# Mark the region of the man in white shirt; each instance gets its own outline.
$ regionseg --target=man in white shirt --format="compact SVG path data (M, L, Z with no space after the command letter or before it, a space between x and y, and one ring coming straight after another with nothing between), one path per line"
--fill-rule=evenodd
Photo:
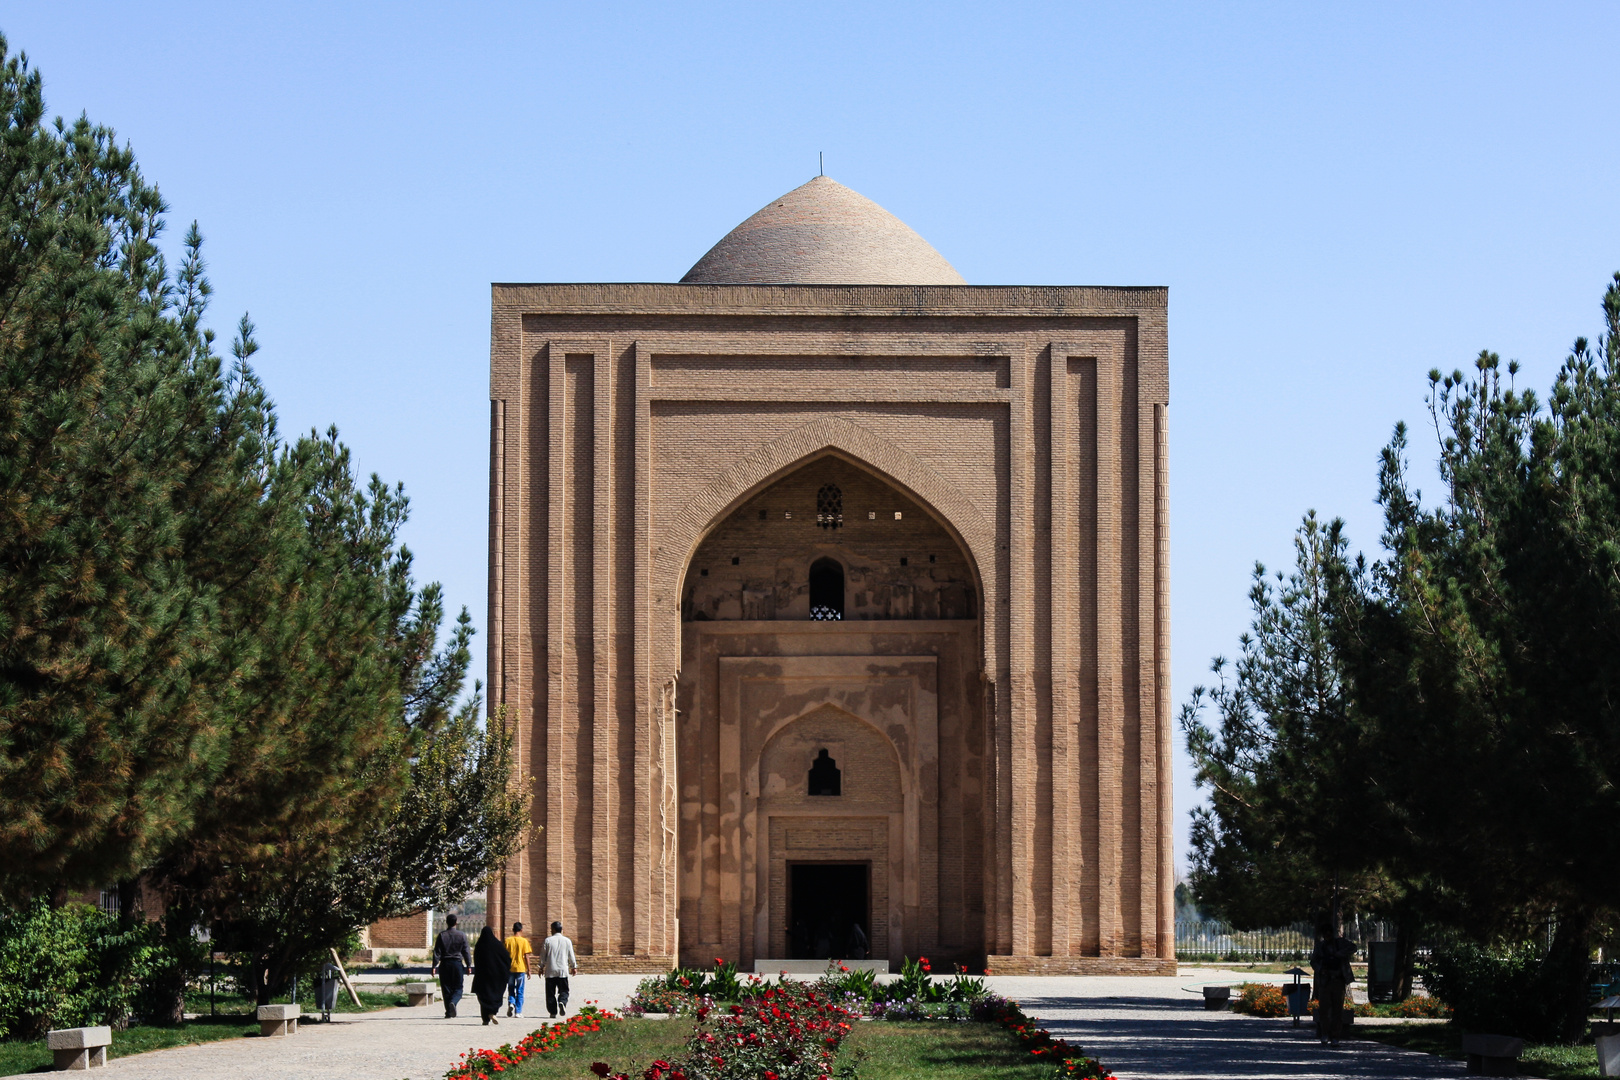
M577 964L572 941L563 934L563 924L559 921L553 921L550 927L552 934L544 939L540 950L545 984L546 1007L551 1018L556 1019L560 1014L565 1014L569 995L568 975L577 974Z

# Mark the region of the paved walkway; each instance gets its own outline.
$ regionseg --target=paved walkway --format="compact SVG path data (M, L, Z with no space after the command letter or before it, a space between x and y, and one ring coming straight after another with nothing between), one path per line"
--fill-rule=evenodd
M1327 1077L1386 1080L1425 1080L1466 1075L1463 1064L1360 1040L1345 1041L1337 1052L1319 1047L1310 1027L1203 1010L1201 996L1182 990L1208 983L1236 982L1256 977L1191 968L1176 978L1100 977L991 977L991 989L1017 1000L1055 1034L1077 1041L1124 1080L1286 1080ZM338 1014L331 1024L308 1024L295 1037L278 1039L241 1038L111 1060L105 1074L109 1080L144 1077L231 1080L438 1080L465 1050L513 1041L540 1025L532 1014L543 1013L543 987L534 979L528 991L529 1020L503 1019L499 1027L482 1027L470 994L462 1002L460 1019L444 1020L440 1004L363 1014ZM572 1005L595 1001L608 1008L619 1008L640 977L600 975L574 978Z
M1119 977L1071 978L991 977L992 989L1016 1000L1047 1029L1084 1047L1123 1080L1293 1080L1297 1078L1377 1078L1381 1080L1424 1080L1467 1075L1463 1063L1352 1038L1335 1050L1321 1047L1308 1023L1294 1029L1291 1020L1262 1020L1233 1013L1204 1011L1201 995L1186 992L1181 988L1240 981L1286 981L1271 977L1186 969L1176 978Z

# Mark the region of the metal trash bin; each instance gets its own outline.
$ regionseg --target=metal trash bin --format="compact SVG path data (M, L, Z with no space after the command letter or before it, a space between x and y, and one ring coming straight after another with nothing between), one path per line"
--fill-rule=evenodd
M322 1022L330 1022L332 1012L335 1008L340 981L337 967L329 963L324 965L315 981L315 992L316 1004L321 1013Z

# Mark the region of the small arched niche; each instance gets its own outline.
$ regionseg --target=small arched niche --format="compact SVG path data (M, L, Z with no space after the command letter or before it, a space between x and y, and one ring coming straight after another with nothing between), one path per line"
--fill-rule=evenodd
M836 760L830 757L828 749L822 747L808 772L807 784L809 797L835 797L841 794L841 771L837 766Z
M681 608L684 620L813 620L974 619L980 612L980 595L971 560L953 534L922 504L881 475L831 453L798 466L731 509L699 545L686 571Z

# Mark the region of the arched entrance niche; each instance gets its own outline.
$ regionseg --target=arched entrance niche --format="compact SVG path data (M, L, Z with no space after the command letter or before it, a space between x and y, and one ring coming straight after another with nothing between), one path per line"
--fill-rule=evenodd
M864 897L846 907L865 911L869 955L897 962L906 955L968 960L984 952L982 879L984 726L980 672L982 596L973 559L931 509L866 465L831 453L801 463L733 505L698 544L682 578L682 638L676 746L680 827L680 952L683 963L732 958L744 967L820 948L795 934L795 888L807 896L808 881L864 880ZM824 755L838 772L837 794L811 794L811 772ZM848 927L839 927L831 948L847 956ZM827 764L816 790L827 791Z

